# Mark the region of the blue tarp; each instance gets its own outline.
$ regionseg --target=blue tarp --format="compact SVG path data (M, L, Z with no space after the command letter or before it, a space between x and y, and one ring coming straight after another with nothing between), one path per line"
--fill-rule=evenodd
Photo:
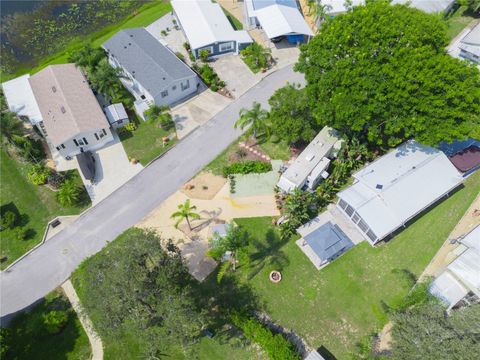
M304 42L304 35L287 35L287 39L289 43L294 44Z

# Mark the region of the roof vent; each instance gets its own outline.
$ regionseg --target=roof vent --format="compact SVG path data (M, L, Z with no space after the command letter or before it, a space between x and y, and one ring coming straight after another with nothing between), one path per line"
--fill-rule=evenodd
M133 34L130 34L130 37L133 38Z
M52 92L55 93L56 93L56 87L54 86L52 86Z
M381 184L377 184L376 187L376 189L380 189L379 190L383 189L383 185Z
M309 154L306 156L306 160L308 161L312 161L314 157L314 154Z
M61 112L65 114L66 112L66 108L65 110L64 106L61 106Z
M124 49L127 49L127 46L124 46Z
M133 44L129 43L127 44L130 46Z
M164 78L163 76L163 80L166 80L165 76Z

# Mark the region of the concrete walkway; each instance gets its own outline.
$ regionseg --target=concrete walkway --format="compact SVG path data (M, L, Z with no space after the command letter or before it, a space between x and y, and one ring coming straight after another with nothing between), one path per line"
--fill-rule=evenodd
M88 317L83 310L81 306L80 301L74 288L70 280L67 280L61 287L69 300L79 319L88 337L91 346L92 352L92 360L103 360L103 346L102 342L100 338L93 327L91 321Z
M293 71L293 66L288 66L269 75L238 99L220 112L204 125L196 129L160 158L155 161L101 202L84 213L72 224L17 263L9 271L0 272L0 290L1 316L6 320L43 297L68 279L72 271L86 258L100 251L108 242L113 240L124 231L136 224L202 169L243 133L233 127L241 108L250 107L255 100L268 110L268 99L277 89L289 82L305 83L304 76Z

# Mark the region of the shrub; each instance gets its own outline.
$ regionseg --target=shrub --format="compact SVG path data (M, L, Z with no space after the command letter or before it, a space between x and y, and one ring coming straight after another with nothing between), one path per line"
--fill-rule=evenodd
M32 139L28 137L20 137L16 136L13 140L16 146L19 151L19 155L27 161L32 162L38 162L44 159L45 155L41 141Z
M190 58L191 62L195 62L195 60L196 60L194 55L193 53L189 51L189 60Z
M175 54L178 58L184 62L185 62L185 56L180 52L175 52Z
M173 120L172 119L170 114L166 114L169 116L165 116L161 117L160 122L161 127L165 130L169 130L175 128L175 124Z
M132 121L133 122L129 122L128 124L123 127L126 131L131 132L135 131L137 128L137 127L136 123Z
M184 48L188 51L192 50L191 49L190 44L188 42L184 42L183 45Z
M248 160L250 161L245 161L234 163L228 166L224 167L223 172L224 177L227 177L232 174L239 174L260 173L264 173L272 170L271 163L264 162L260 161L256 161Z
M31 182L35 185L42 185L46 183L50 172L47 168L40 164L36 164L38 165L33 165L28 172L27 176L30 182Z
M1 226L0 230L8 229L12 229L14 228L17 221L17 215L14 211L7 210L1 217Z
M80 189L71 178L62 184L59 190L56 195L59 203L63 206L71 206L75 205L79 202L80 198Z
M269 359L276 360L299 360L300 356L296 352L293 345L281 334L274 334L260 322L257 319L236 313L232 315L231 319L235 325L243 330L245 337L261 346L263 350L267 353Z
M161 35L165 37L165 36L169 35L168 34L166 30L162 30L161 33Z
M200 50L199 53L199 57L201 61L206 63L207 61L208 63L208 58L210 53L209 52L208 50L204 49L205 50Z
M52 310L43 316L43 322L46 329L48 333L53 334L58 334L66 325L68 321L68 315L66 311L56 310Z
M11 330L8 328L4 327L0 327L0 358L3 359L5 358L10 348L11 334Z

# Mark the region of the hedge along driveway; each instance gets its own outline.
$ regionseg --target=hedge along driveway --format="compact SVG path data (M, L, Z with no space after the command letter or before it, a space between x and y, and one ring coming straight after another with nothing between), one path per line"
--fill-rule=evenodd
M142 5L139 9L137 15L132 14L119 23L112 25L106 27L85 37L72 41L70 45L62 51L56 54L46 58L40 61L39 65L32 69L25 68L18 71L14 74L6 75L2 74L2 82L22 75L27 73L34 74L49 65L68 63L69 54L83 47L85 43L91 42L94 47L100 47L103 43L120 30L126 28L143 27L148 25L172 10L170 3L161 1L155 1Z

